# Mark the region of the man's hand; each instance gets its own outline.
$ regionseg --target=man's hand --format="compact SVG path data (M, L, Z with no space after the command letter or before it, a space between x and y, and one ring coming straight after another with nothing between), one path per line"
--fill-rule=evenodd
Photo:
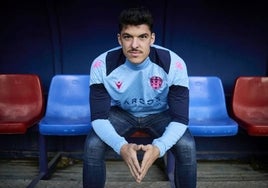
M129 168L132 175L138 183L139 182L140 182L141 169L137 156L137 151L141 150L142 146L143 145L131 144L126 144L124 145L123 145L120 151L120 153L123 159Z
M136 180L136 181L140 183L147 173L149 169L155 161L159 156L160 155L160 151L159 151L158 147L154 146L150 144L146 145L141 145L141 150L145 151L144 152L143 161L142 159L140 175L139 176Z

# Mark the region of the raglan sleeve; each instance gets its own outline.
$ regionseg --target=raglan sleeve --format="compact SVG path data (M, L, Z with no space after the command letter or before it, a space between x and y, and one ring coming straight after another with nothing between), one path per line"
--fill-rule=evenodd
M107 144L114 149L114 151L120 154L120 150L123 145L127 143L124 137L121 137L116 131L108 119L110 107L111 107L111 98L104 85L104 78L106 74L105 67L105 61L104 56L100 56L94 60L91 66L90 75L90 94L89 99L90 103L92 127L96 134Z
M169 77L169 85L170 85L168 97L167 99L169 108L169 112L172 118L172 120L168 126L167 126L165 131L162 136L153 140L153 145L155 145L159 148L160 152L160 157L162 157L166 152L168 150L179 140L186 131L189 119L189 80L187 72L187 68L185 62L179 57L174 52L171 56L171 64L168 77Z

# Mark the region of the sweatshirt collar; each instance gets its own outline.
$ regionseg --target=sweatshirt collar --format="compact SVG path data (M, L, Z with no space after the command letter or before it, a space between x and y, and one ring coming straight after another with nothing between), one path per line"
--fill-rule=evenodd
M127 58L125 62L125 63L127 67L128 67L134 70L140 70L145 68L149 65L150 61L149 57L147 57L144 61L138 64L131 63Z

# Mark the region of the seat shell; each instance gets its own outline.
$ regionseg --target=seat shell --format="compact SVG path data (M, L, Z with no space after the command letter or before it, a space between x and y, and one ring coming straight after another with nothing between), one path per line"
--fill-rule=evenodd
M89 101L89 75L55 75L52 79L49 90L47 105L46 113L44 118L40 121L39 126L39 130L40 134L47 135L56 135L61 136L76 135L84 135L88 134L91 128L90 112Z
M232 108L235 119L239 122L239 126L246 131L249 135L254 136L268 136L268 77L248 76L244 76L242 77L238 77L236 80L233 93Z
M189 79L189 93L190 97L189 112L189 128L191 132L194 136L204 136L208 137L223 136L229 136L236 135L238 130L238 124L228 115L226 105L224 90L220 78L213 76L190 76Z
M22 134L26 133L27 129L38 123L44 114L44 100L42 87L40 79L38 75L32 74L1 74L0 77L0 134Z

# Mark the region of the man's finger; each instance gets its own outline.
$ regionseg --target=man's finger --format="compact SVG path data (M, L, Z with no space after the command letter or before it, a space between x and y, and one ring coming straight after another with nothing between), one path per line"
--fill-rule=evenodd
M140 179L142 180L145 176L147 173L149 169L155 161L159 156L159 150L156 146L150 145L145 145L144 147L143 145L141 149L144 151L144 155L142 160L141 167Z
M140 175L141 169L137 156L137 151L141 149L141 146L140 146L136 144L127 144L123 146L121 150L121 155L123 158L125 162L129 168L132 175L138 183L139 182L141 181L139 179Z

